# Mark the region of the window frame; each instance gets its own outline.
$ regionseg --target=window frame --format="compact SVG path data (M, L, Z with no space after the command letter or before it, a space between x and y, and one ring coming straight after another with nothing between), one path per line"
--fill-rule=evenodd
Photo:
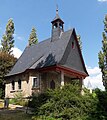
M38 77L32 77L32 88L39 88L39 81Z

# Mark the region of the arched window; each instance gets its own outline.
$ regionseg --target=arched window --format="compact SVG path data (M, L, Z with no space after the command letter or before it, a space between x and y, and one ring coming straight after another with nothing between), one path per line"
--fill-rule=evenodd
M58 24L56 22L54 25L54 28L57 28L58 26Z
M55 83L53 79L50 83L50 89L55 89Z
M15 83L13 79L12 82L12 90L15 90Z
M63 25L60 23L59 22L59 26L62 30L63 29Z
M21 80L19 78L18 83L18 89L21 89Z

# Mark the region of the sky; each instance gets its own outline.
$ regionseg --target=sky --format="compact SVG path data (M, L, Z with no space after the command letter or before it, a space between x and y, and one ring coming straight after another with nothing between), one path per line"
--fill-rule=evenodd
M90 83L92 88L98 87L102 89L104 89L104 88L101 81L101 74L100 70L98 66L98 53L101 49L102 43L101 44L102 38L102 33L104 30L104 26L103 22L104 18L107 13L107 0L16 0L0 0L0 41L2 38L3 33L4 35L6 25L9 19L12 18L14 22L15 26L15 31L14 35L15 43L15 47L13 48L13 52L16 57L19 57L25 48L28 44L28 41L29 37L32 27L35 27L37 31L37 35L39 40L39 42L51 37L51 30L52 30L51 26L51 22L54 18L56 13L56 5L58 5L59 12L59 16L61 17L65 24L64 25L64 30L66 31L72 28L75 28L77 35L78 33L81 37L82 45L82 52L83 56L87 69L88 72L90 76L85 79L84 82L85 86L89 87Z

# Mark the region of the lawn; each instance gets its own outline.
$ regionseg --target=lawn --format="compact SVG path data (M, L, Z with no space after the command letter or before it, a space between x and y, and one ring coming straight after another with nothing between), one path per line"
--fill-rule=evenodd
M0 120L31 120L32 118L32 116L27 114L24 112L16 110L10 110L12 109L8 110L4 110L3 108L4 104L3 106L3 100L0 99Z
M32 119L32 115L27 114L24 112L17 110L13 109L15 110L9 109L4 109L3 106L4 108L3 101L0 100L0 120L40 120L42 120L38 118L34 118Z
M3 110L0 114L0 120L31 120L32 116L20 111L11 111L3 112Z
M29 115L24 112L16 110L10 110L12 109L8 110L3 109L3 102L4 101L0 100L0 120L31 120L32 119L32 115Z

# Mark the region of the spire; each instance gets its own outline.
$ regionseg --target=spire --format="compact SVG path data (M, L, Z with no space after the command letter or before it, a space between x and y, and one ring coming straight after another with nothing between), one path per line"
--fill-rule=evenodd
M56 5L56 15L58 15L58 5Z
M59 18L58 9L58 5L56 5L56 15L52 22L50 23L53 23L58 20L60 20L64 25L64 23L60 17Z

